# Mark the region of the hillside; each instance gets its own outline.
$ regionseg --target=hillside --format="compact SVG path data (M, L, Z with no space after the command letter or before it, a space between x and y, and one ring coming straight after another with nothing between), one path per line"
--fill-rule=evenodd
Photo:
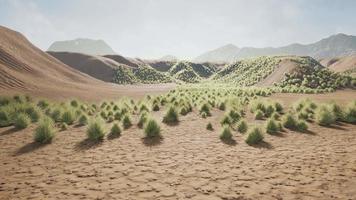
M142 62L134 59L126 58L120 55L110 55L100 56L88 55L79 53L63 52L47 52L64 63L80 71L98 79L102 80L106 82L111 82L121 84L151 83L164 83L171 82L170 77L156 70Z
M303 45L305 44L293 44L281 47L274 48L272 47L262 48L244 47L239 49L239 48L233 45L228 45L208 52L201 55L194 59L194 61L201 62L219 62L223 61L227 62L231 62L242 59L247 58L262 56L287 55L310 56L316 59L328 58L344 56L349 55L356 53L356 36L349 35L343 34L336 34L324 39L314 43Z
M121 95L140 96L144 96L148 90L159 93L171 89L174 85L160 86L156 85L148 86L127 86L123 87L115 84L106 83L90 76L66 65L50 55L42 51L30 43L22 34L4 27L0 26L0 93L3 95L11 95L21 93L30 94L37 97L43 97L55 99L69 98L78 98L88 100L98 100L104 98L116 98Z
M356 54L352 54L354 55L340 57L334 58L323 59L319 62L324 66L327 67L331 70L337 72L341 72L348 73L354 76L355 74L356 76Z
M92 55L107 55L116 54L112 49L106 42L102 40L83 39L79 39L63 41L59 41L55 42L49 47L48 51L61 52L71 52L87 54Z
M271 57L261 57L241 60L227 66L215 74L212 79L218 83L230 83L239 86L276 86L289 89L293 88L304 89L332 90L340 88L349 87L352 83L352 78L341 74L333 72L324 67L314 59L310 57L286 56L273 56Z

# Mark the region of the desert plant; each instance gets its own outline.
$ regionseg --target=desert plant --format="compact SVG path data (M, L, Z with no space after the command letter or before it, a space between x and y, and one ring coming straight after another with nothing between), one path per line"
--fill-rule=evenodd
M213 127L211 123L209 122L206 127L207 130L211 130L212 132L213 128Z
M273 119L268 119L268 121L266 123L266 132L273 135L278 133L279 132L279 128L276 121Z
M317 108L316 113L316 122L320 125L324 126L328 126L336 122L336 118L335 114L328 105L321 105Z
M247 129L248 131L248 126L245 120L240 120L237 125L237 129L239 132L243 134L246 133Z
M64 122L63 121L60 125L61 132L62 131L64 131L68 129L68 125Z
M94 119L96 120L90 122L86 132L87 132L87 136L89 140L98 141L103 139L105 135L104 131L103 124L102 120L98 119Z
M23 129L27 127L31 122L31 121L28 115L24 113L19 113L16 117L15 116L14 125L16 129Z
M142 112L144 113L140 113L142 114L140 115L138 124L137 124L139 128L143 128L145 123L146 123L148 118L147 114L148 116L147 112Z
M227 125L231 125L232 123L232 121L229 115L227 114L225 114L220 122L220 123L222 126Z
M226 125L225 126L224 124L223 129L219 137L220 137L221 140L230 140L232 139L232 135L230 127Z
M120 126L116 123L114 123L111 129L110 134L112 136L116 137L120 136L122 131L121 130Z
M179 121L178 116L178 114L176 110L172 107L170 107L166 113L163 119L163 122L168 124L177 123Z
M251 129L248 133L248 135L245 141L246 141L247 144L251 145L256 144L262 142L264 137L263 136L262 131L259 127L255 127Z
M37 128L35 130L34 138L35 142L38 142L43 144L46 143L50 143L54 137L55 135L54 123L52 119L47 117L44 117L39 123Z
M292 129L290 130L296 129L297 121L294 116L290 113L287 114L282 117L282 124L285 128Z
M344 121L348 123L354 123L352 124L356 123L356 101L349 103L346 107L344 113Z
M72 111L72 110L67 109L69 110L65 111L62 115L62 119L61 117L62 122L64 122L69 125L73 124L74 120L75 122L75 117L73 112Z
M264 114L261 110L257 110L255 113L255 119L258 120L262 120L264 115Z
M297 131L302 132L306 132L308 130L308 126L306 122L302 120L299 120L296 125L296 127Z
M160 127L157 122L153 119L151 118L150 120L149 118L145 127L144 134L145 132L145 137L148 138L156 137L160 137Z
M152 110L155 111L159 111L160 109L159 105L157 104L159 103L155 103L154 105L153 103Z
M83 115L80 116L79 121L79 125L83 126L88 124L88 117L87 116L83 114Z
M126 115L123 117L122 123L123 125L124 130L125 129L127 129L131 127L132 125L131 119L130 116Z
M199 111L200 111L201 115L202 113L206 113L207 116L210 116L211 115L210 110L210 108L208 104L206 103L202 105Z

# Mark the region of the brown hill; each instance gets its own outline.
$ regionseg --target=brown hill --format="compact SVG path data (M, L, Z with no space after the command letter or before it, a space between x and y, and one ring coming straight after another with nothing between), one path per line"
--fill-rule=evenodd
M147 91L147 87L152 88L159 91L168 89L162 87L145 86L141 88L138 86L133 86L125 87L103 82L83 73L64 64L55 58L39 49L30 43L22 34L4 27L0 26L0 94L28 93L34 95L52 98L57 98L76 97L91 100L96 100L104 98L113 98L122 95L142 95ZM167 86L168 88L172 86Z
M352 54L354 55L340 57L334 58L323 59L319 62L324 66L327 67L332 70L336 72L344 72L349 70L356 69L356 54Z

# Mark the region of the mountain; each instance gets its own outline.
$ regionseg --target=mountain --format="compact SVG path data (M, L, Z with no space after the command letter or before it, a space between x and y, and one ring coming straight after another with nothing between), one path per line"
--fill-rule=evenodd
M178 60L177 57L176 57L172 55L166 55L157 60L162 61L167 61L174 62Z
M0 94L30 93L33 95L57 98L70 97L82 97L84 98L92 96L93 93L100 95L106 95L111 94L111 96L117 95L117 92L112 85L101 81L68 66L64 64L50 55L42 51L29 42L22 34L4 27L0 26Z
M230 62L247 58L262 56L285 55L310 56L316 59L329 58L350 55L356 53L356 36L349 35L343 34L336 34L324 39L314 43L305 45L301 44L293 44L286 46L275 48L272 47L262 48L244 47L239 49L239 48L231 44L208 52L201 55L194 59L194 61L199 62L203 62L207 61L212 62Z
M236 46L232 44L227 44L229 45L226 45L217 49L207 52L193 59L193 62L198 62L200 63L205 62L228 62L234 60L236 55L239 53L240 49Z
M102 40L82 39L74 39L76 40L60 41L55 42L49 47L48 51L59 52L71 52L87 54L92 55L105 55L116 54L109 45Z

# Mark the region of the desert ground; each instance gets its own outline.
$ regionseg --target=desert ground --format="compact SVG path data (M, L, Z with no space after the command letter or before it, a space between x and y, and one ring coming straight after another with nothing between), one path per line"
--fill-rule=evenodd
M0 128L0 199L157 199L199 199L203 200L222 199L226 200L247 199L356 199L356 125L339 123L330 127L325 127L309 122L309 130L305 133L295 132L287 129L275 136L265 134L264 142L250 147L244 141L244 136L236 131L233 132L233 142L225 143L218 138L222 128L219 123L224 112L214 108L211 117L203 119L196 110L185 116L180 116L180 123L171 127L161 122L164 110L153 112L153 117L160 123L163 140L143 140L143 130L137 127L138 116L134 116L132 127L123 131L120 138L106 138L100 142L91 142L86 139L86 128L73 125L67 130L58 132L51 144L41 145L33 142L34 124L23 130L18 131L12 127ZM346 90L327 94L273 94L271 98L281 100L286 107L300 98L308 97L318 102L334 101L343 104L356 99L356 90ZM250 124L261 124L265 121L256 120L249 114L245 117ZM213 124L214 130L210 131L205 128L208 121ZM111 124L106 124L108 131Z

